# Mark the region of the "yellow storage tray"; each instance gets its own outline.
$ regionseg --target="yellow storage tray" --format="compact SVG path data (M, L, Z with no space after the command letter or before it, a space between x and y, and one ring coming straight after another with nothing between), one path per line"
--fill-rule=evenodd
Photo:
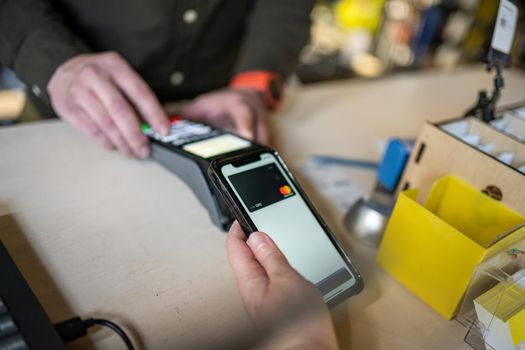
M409 289L446 319L453 318L464 294L476 265L496 253L504 247L525 236L525 229L511 230L525 221L524 217L454 176L446 176L435 182L424 207L416 201L418 189L411 189L400 193L377 255L377 262L388 273Z

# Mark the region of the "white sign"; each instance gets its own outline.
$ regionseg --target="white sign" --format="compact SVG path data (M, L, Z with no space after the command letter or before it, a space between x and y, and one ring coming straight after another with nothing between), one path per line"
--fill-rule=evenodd
M506 54L510 54L518 17L518 7L508 0L501 0L500 3L491 45L493 49L497 50Z

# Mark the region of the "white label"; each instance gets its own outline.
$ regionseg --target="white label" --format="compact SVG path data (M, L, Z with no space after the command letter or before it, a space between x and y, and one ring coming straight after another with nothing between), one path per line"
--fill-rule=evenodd
M518 7L508 0L501 0L500 3L491 45L493 49L497 50L506 54L510 54L518 16Z

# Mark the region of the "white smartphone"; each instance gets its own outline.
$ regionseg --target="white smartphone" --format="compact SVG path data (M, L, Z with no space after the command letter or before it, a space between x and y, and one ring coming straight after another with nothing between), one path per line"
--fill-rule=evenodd
M357 269L339 245L337 241L310 202L278 154L267 147L230 157L212 160L209 170L209 175L247 235L255 231L262 231L268 234L282 251L290 263L301 275L314 284L321 291L327 304L332 306L361 291L363 287L362 279Z

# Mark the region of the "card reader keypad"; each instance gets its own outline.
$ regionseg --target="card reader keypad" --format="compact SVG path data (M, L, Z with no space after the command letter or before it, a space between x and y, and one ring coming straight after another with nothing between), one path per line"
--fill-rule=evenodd
M171 143L176 146L180 146L187 143L194 142L210 138L210 137L215 136L221 133L220 131L214 129L209 126L199 123L179 118L180 117L170 117L171 129L171 133L166 136L162 136L155 132L149 125L145 124L142 125L142 131L146 136L150 136L165 143Z

